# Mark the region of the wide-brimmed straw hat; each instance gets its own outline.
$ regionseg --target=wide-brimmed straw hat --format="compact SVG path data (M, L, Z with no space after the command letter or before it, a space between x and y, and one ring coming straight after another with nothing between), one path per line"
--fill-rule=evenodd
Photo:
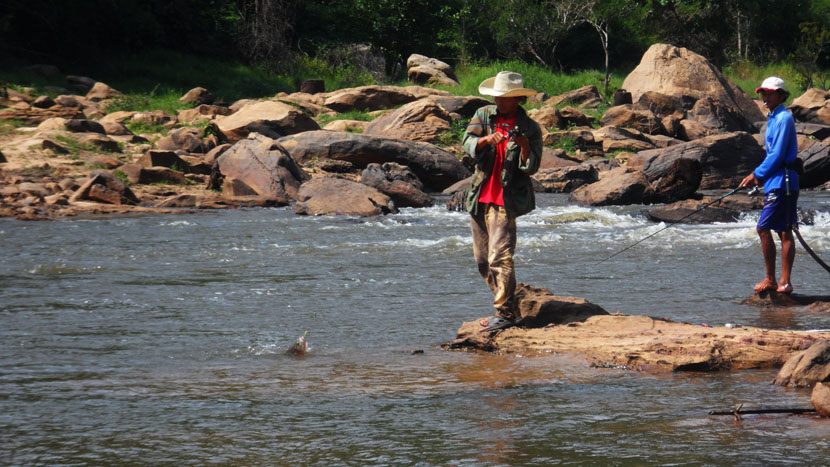
M479 89L479 94L499 97L526 97L536 95L536 91L524 87L522 75L518 73L506 71L501 71L495 77L487 79L480 84Z

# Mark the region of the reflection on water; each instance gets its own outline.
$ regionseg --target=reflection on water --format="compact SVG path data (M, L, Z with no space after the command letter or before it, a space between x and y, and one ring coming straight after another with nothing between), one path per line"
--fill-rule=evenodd
M499 355L439 351L438 344L451 340L460 323L490 313L490 297L473 264L466 214L433 209L406 209L402 214L373 219L297 217L288 209L259 209L172 216L132 216L39 223L0 219L4 250L0 264L0 455L8 464L211 463L258 464L432 464L471 465L580 463L615 464L671 463L716 464L806 463L830 453L829 425L812 417L747 417L738 425L729 417L708 417L707 410L735 405L809 405L807 392L770 386L774 370L719 374L648 375L589 367L584 360L560 355ZM790 329L830 328L830 316L799 310L763 310L742 305L763 267L751 214L737 224L676 226L600 266L601 259L666 226L647 222L636 207L591 208L567 205L565 197L545 195L534 213L519 219L518 279L566 295L585 297L609 310L714 325L728 323ZM794 274L801 294L827 294L827 275L800 250ZM801 232L821 255L830 252L830 219L821 215ZM830 200L825 194L806 194L802 204L827 210ZM311 348L302 358L284 352L304 334Z

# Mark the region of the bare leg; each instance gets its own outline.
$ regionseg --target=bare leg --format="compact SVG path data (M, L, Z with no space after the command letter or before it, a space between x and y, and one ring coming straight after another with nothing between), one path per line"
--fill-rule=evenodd
M755 286L755 292L758 293L768 290L775 290L778 286L775 279L776 247L770 230L764 229L757 229L760 239L765 265L765 278Z
M793 289L790 280L792 268L794 261L796 249L792 230L779 233L781 241L782 251L782 269L780 282L780 286L777 291L783 293L791 293Z

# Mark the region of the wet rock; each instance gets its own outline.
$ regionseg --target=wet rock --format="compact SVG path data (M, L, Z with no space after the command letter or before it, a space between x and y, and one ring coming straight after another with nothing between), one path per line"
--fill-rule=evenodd
M743 326L738 328L710 327L673 322L669 320L642 316L606 315L589 316L585 321L537 328L514 327L497 333L479 333L481 328L477 321L465 322L459 330L457 339L443 347L447 349L471 348L502 353L530 354L537 353L557 353L581 356L597 367L621 368L654 373L678 371L715 371L779 367L791 356L818 341L830 337L830 332L816 333L801 331L770 330Z
M261 133L265 132L282 135L290 135L307 131L320 130L319 126L313 119L297 108L284 103L271 101L263 101L248 105L228 116L215 119L217 127L228 141L232 143L242 140L252 131Z
M806 150L799 153L798 157L803 163L803 174L799 179L799 183L802 189L813 188L820 186L830 180L830 144L818 143L811 146Z
M557 325L584 321L592 316L609 314L603 308L582 298L556 296L549 289L531 286L527 284L519 283L516 289L516 297L520 319L520 326L527 328L539 328L551 325Z
M433 205L433 201L431 197L422 191L423 185L413 172L406 167L395 163L388 163L380 164L374 163L368 165L361 174L361 183L376 189L390 197L397 207L429 207Z
M811 396L811 402L818 414L824 417L830 417L830 384L817 383L814 387Z
M742 301L741 304L767 308L782 308L801 307L810 308L814 311L830 311L830 296L824 296L804 295L796 293L788 294L783 294L772 291L767 291L760 294L756 294Z
M830 340L823 340L813 344L806 350L790 357L781 369L774 380L773 384L784 386L799 387L810 387L819 382L830 382Z
M309 178L282 145L274 140L258 134L254 134L236 143L224 152L216 159L215 163L218 170L224 177L230 177L240 180L248 186L258 195L265 198L273 197L278 198L296 199L300 185Z
M111 173L106 171L99 170L91 172L89 178L70 198L70 202L72 203L82 200L87 200L98 201L113 204L138 204L139 200L124 182Z
M454 183L471 175L470 171L462 165L455 156L431 144L388 138L320 130L302 133L281 138L278 141L298 163L305 164L315 160L331 159L348 161L361 170L372 163L394 162L409 167L424 184L426 192L440 191Z
M179 99L179 102L185 104L193 104L198 105L207 104L209 105L214 103L215 97L206 89L201 87L197 87L190 90Z
M306 215L345 215L368 216L384 215L397 212L394 203L388 196L373 188L360 183L342 179L327 177L317 177L303 184L298 193L297 214Z

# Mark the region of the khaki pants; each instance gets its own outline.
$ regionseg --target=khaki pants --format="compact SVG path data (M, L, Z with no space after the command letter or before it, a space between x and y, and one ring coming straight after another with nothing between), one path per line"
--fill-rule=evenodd
M508 317L517 317L515 298L516 281L515 277L513 257L515 250L517 236L515 219L509 219L503 207L492 204L480 205L479 215L471 216L471 222L474 256L480 273L494 294L494 306L497 310L497 315Z

